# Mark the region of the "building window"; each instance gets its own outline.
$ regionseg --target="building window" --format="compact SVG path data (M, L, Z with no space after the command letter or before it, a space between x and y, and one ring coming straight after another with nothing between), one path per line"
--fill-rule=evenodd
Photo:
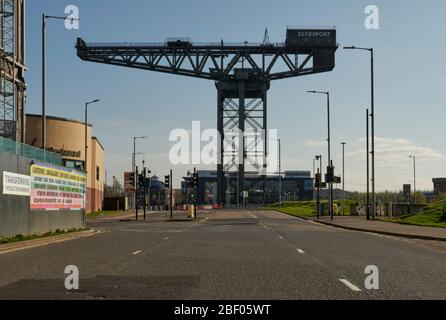
M64 166L68 168L75 169L83 171L84 169L84 161L65 160L64 160Z
M100 177L100 170L99 166L96 166L96 180L99 181Z

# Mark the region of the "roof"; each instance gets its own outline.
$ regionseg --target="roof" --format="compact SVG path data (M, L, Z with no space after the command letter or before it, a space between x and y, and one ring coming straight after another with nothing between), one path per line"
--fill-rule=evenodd
M49 120L63 121L66 122L75 123L83 125L86 123L84 122L72 119L62 117L50 116L46 116L46 119ZM26 117L33 118L42 118L42 115L34 114L27 114ZM89 123L86 124L90 127L93 127L93 125Z
M102 144L99 139L95 136L93 136L92 139L96 140L99 145L102 149L102 150L106 151L105 150Z

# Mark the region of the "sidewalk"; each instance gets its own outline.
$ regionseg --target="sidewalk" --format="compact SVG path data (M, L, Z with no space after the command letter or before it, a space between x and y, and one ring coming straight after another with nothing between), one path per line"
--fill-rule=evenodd
M332 222L329 217L321 217L318 221L315 217L312 220L319 223L336 227L350 230L368 232L414 239L431 240L446 242L446 228L427 227L407 225L390 222L378 221L367 221L366 217L346 216L335 216Z
M0 245L0 255L17 251L39 247L56 243L82 238L93 236L101 232L94 230L84 230L86 231L64 233L64 234L57 235L22 241L8 244L4 244Z
M121 211L123 212L118 212L101 216L87 217L87 222L91 223L108 221L125 220L135 220L137 214L133 211ZM170 220L170 211L147 211L146 214L147 221L163 221ZM173 221L195 221L187 217L187 211L173 211ZM201 210L197 212L197 218L200 219L210 211L207 210ZM138 220L143 221L144 219L144 212L140 210L138 213Z

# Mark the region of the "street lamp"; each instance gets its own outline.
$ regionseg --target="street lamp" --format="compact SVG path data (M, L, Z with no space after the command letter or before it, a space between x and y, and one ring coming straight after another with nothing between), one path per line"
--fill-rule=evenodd
M331 143L330 122L330 92L316 91L312 90L314 91L307 91L307 93L316 94L322 94L326 95L327 99L327 115L328 133L328 137L327 141L328 145L328 167L332 166L331 155ZM333 182L329 182L329 213L332 220L333 220Z
M369 143L370 145L369 124L370 115L369 113L369 109L366 109L366 186L367 190L366 195L366 216L367 220L371 220L370 213L370 167L369 169L370 161L370 148Z
M346 142L342 142L341 144L342 146L342 169L343 175L342 179L343 197L343 202L342 213L345 214L345 199L346 201L345 192L345 145L347 144Z
M138 178L136 172L136 140L141 139L148 139L148 137L146 136L142 136L138 137L134 137L133 140L133 145L132 164L132 170L134 174L134 184L135 188L134 199L134 204L135 210L137 213L137 202L136 204L137 198L137 186ZM136 212L136 220L138 220L138 215Z
M88 145L88 140L87 136L88 130L88 106L91 104L97 103L101 101L100 99L96 99L85 103L85 116L84 131L85 129L84 138L85 138L84 145L84 168L86 183L85 205L84 213L85 212L87 211L88 195L88 167L87 163L88 157L87 159ZM85 216L84 218L84 224L85 222Z
M318 182L317 189L316 203L317 207L317 217L319 220L321 211L320 204L320 194L322 179L321 180L322 174L322 155L316 155L315 157L316 161L320 160L320 165L318 169L319 181L316 182Z
M281 175L282 177L281 168L281 139L277 139L278 143L278 147L279 161L279 206L281 209L282 205L282 182Z
M133 140L133 146L134 146L133 150L132 163L132 171L135 172L136 162L136 140L141 139L148 139L148 137L146 136L142 136L140 137L134 137ZM138 154L140 154L139 152Z
M70 18L67 16L53 16L42 14L42 135L41 140L42 138L42 148L45 152L46 148L46 21L47 19L68 20L66 19L75 20L80 20L76 18Z
M413 155L408 156L413 159L413 168L414 178L413 176L414 180L414 203L416 200L415 196L416 192L416 157L417 156Z
M375 101L374 92L374 48L367 48L352 46L349 47L344 47L345 50L359 50L366 51L370 52L371 56L371 115L370 113L371 121L371 152L372 160L371 158L372 168L371 167L372 174L372 216L374 220L376 217L376 205L375 182L375 116L374 99Z

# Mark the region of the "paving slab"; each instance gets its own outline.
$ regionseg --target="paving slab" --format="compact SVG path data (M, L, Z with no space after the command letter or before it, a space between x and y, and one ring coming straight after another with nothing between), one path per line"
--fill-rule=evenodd
M366 217L348 216L335 216L332 222L329 217L321 217L320 219L314 218L313 221L323 224L345 229L359 231L369 232L387 235L409 238L416 239L442 241L446 242L446 228L436 227L427 227L395 223L377 220L373 221L368 221Z

